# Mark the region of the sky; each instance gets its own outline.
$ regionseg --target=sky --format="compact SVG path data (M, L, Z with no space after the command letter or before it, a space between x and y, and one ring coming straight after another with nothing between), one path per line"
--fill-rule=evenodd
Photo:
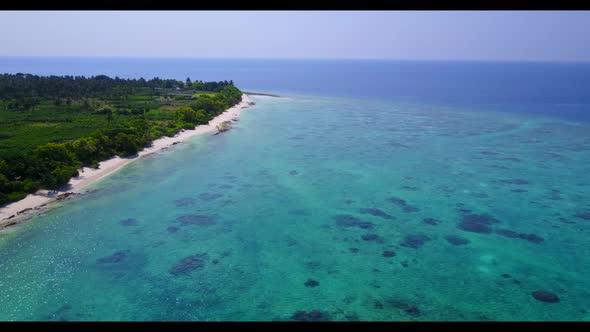
M0 11L0 56L110 56L143 57L242 58L383 59L417 60L546 61L590 61L590 11L491 11L211 11Z

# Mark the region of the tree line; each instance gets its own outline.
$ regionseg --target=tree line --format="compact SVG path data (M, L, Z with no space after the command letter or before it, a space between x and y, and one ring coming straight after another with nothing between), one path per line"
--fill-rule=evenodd
M169 119L153 119L144 111L138 113L118 114L110 107L106 106L94 112L96 117L105 117L107 125L97 125L92 134L64 142L51 142L36 146L32 150L0 151L0 205L24 198L28 193L32 193L40 189L58 189L68 183L71 178L78 175L78 169L84 166L96 167L99 162L117 155L123 157L130 156L150 145L153 140L163 136L172 136L184 129L191 129L198 125L205 124L228 108L240 102L242 93L231 81L211 82L194 81L196 82L181 82L183 88L197 86L200 91L211 91L216 93L212 95L200 95L183 106L175 109ZM109 96L115 91L126 91L133 96L133 89L166 87L171 82L179 85L179 81L155 78L150 80L110 78L102 75L88 78L82 76L44 77L30 75L19 74L15 75L0 75L0 99L11 101L33 93L42 100L65 97L78 98L85 96ZM73 91L67 91L72 86L78 87Z
M148 88L153 90L178 88L183 89L192 89L201 91L220 92L225 86L233 86L233 81L204 82L200 81L191 82L189 78L184 82L179 80L154 78L149 80L142 78L136 79L112 78L102 75L88 77L82 76L41 76L19 73L15 74L0 74L0 100L8 100L8 108L16 110L28 110L44 99L53 99L57 105L87 98L114 98L132 95L138 88Z

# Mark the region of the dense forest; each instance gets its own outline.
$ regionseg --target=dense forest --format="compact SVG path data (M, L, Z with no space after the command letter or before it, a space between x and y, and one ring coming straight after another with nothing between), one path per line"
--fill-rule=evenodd
M23 198L29 193L42 189L57 189L68 183L70 178L78 175L78 169L83 166L96 167L100 161L108 159L116 155L123 157L133 155L145 147L149 146L154 139L164 136L173 136L183 129L191 129L198 125L205 124L228 108L240 102L242 92L230 81L210 82L192 81L188 78L184 81L154 78L150 80L111 78L103 75L90 77L78 76L40 76L20 74L0 74L0 206Z

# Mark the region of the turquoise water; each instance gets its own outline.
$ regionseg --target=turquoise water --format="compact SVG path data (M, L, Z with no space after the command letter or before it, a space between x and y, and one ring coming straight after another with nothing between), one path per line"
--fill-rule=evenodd
M421 103L297 95L289 98L254 97L257 105L245 110L235 129L221 135L199 137L130 165L93 185L89 193L60 205L0 238L0 320L157 320L244 321L306 319L339 320L590 320L590 221L583 219L590 210L590 129L587 123L543 116L475 111L469 108L443 107ZM537 290L557 294L559 302L541 302L531 295Z

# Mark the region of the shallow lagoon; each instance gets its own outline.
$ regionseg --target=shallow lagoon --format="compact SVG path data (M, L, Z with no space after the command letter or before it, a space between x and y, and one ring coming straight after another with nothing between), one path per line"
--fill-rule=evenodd
M586 171L590 156L590 132L588 124L532 115L483 112L404 102L301 96L286 98L255 97L257 105L245 111L234 129L222 135L199 137L129 166L92 186L90 193L69 201L0 238L0 320L293 320L589 320L590 301L590 219L590 174ZM557 294L559 302L542 302L531 295L538 290Z

